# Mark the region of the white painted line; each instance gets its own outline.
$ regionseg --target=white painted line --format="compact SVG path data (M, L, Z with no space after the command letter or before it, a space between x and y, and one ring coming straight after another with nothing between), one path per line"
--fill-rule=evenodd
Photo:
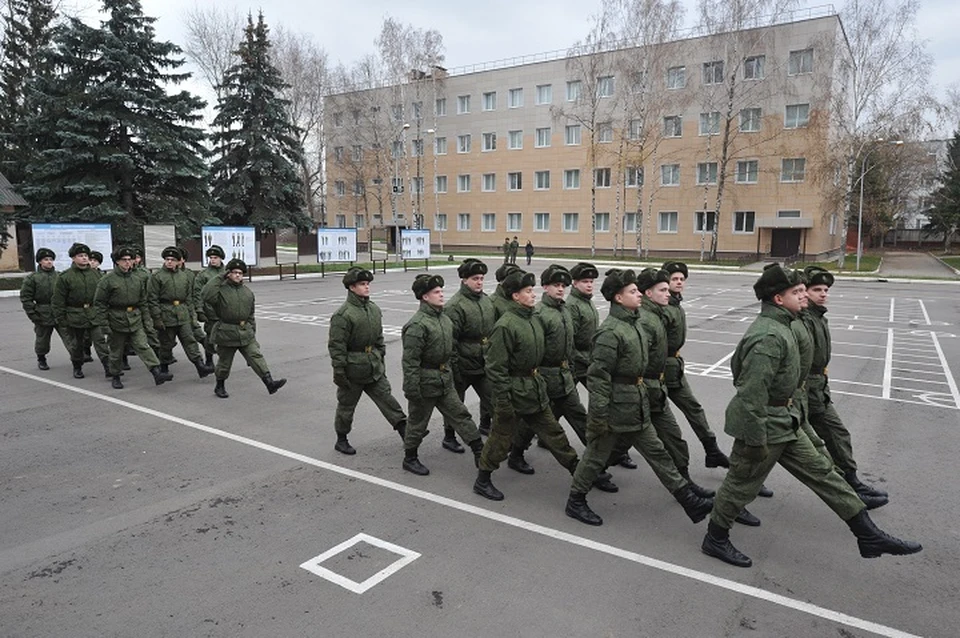
M931 337L939 355L947 381L957 409L960 409L960 392L958 389L957 384L950 369L949 365L944 355L938 339L934 332Z
M916 375L943 375L942 370L921 370L910 368L902 368L894 366L895 367L890 368L895 371L908 373Z
M936 381L930 380L920 379L913 377L907 377L895 376L892 378L899 380L899 381L914 382L923 384L927 384L945 386L949 387L948 383L944 381ZM906 388L898 386L896 389L906 389L913 390L913 388Z
M890 398L890 388L892 371L894 340L894 333L892 328L888 329L884 369L882 396L885 400ZM890 300L892 305L893 299Z
M892 323L895 321L895 298L891 297L889 307L889 317L888 321Z
M918 300L921 310L923 314L926 325L931 325L931 322L923 301L924 300Z
M939 362L935 363L929 363L917 361L898 361L896 356L894 363L901 363L916 367L918 366L927 367L932 367L942 372L942 366ZM918 369L917 372L921 372Z
M713 372L724 364L731 359L735 353L735 349L715 363L704 370L703 374L707 375Z
M381 478L346 468L301 454L109 396L9 368L0 365L0 371L119 406L258 449L420 499L580 547L592 550L715 587L767 602L827 620L890 638L921 638L904 631L735 581L678 565L486 509Z
M415 560L420 557L419 553L369 535L364 533L360 533L352 538L301 564L300 567L318 576L343 587L356 594L362 594ZM376 546L401 556L400 559L361 582L357 582L320 565L324 561L361 542Z

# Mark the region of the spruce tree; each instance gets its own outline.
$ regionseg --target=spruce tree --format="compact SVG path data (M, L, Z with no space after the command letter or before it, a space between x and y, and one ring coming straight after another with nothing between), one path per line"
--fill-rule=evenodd
M279 96L285 86L280 73L271 60L268 30L261 12L255 25L251 15L236 53L238 61L226 71L222 83L213 136L217 158L212 167L213 178L212 192L220 219L224 224L253 226L266 230L288 227L309 228L310 221L303 211L303 192L298 171L302 150L299 144L297 130L290 120L287 109L288 102Z
M930 220L926 228L944 235L944 251L948 253L953 238L960 229L960 131L956 131L948 145L946 166L940 178L941 185L934 193L932 199L932 207L928 213Z

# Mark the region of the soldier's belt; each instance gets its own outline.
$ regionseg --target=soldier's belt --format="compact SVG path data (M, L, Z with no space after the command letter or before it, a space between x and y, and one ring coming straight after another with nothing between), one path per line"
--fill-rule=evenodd
M235 323L231 322L221 321L220 323L227 325L234 325L238 326L243 327L247 324L247 320L243 320Z
M446 371L450 367L445 363L441 363L437 364L422 364L421 367L422 369L433 370Z
M165 300L165 303L167 303L174 306L178 306L182 303L184 303L180 300L175 299L173 300Z
M644 385L643 377L641 376L634 377L622 376L612 376L612 382L616 384L641 386Z
M92 304L90 303L84 303L82 304L68 304L68 307L75 308L81 308L85 309L90 308Z
M460 341L464 343L469 343L485 345L489 342L487 337L477 338L461 337Z
M768 407L788 407L792 406L793 402L792 396L791 398L780 400L768 400Z
M826 376L828 371L828 367L817 367L811 367L810 371L808 376Z
M127 312L132 312L138 309L138 306L134 305L133 306L115 305L111 305L111 309L121 310L125 310Z
M372 345L369 345L359 349L348 349L348 352L352 352L359 353L359 352L370 353L374 350Z
M647 380L654 381L664 382L665 376L663 372L658 375L643 375L643 379Z
M534 368L527 370L510 370L510 377L535 377L539 376L539 368Z
M676 358L680 357L680 350L677 350L677 351L670 353L669 354L670 357Z

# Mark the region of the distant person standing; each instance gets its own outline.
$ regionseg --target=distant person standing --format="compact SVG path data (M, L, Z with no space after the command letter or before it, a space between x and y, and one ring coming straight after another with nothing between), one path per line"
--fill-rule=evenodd
M510 256L510 263L516 264L519 247L519 242L517 236L514 236L510 244L509 252Z
M531 261L534 254L534 247L531 241L528 240L525 246L526 264L529 265L531 264Z
M74 378L81 379L85 376L82 369L84 362L84 345L88 339L92 342L105 369L109 369L108 358L109 352L103 340L96 338L100 331L96 329L93 304L97 287L101 274L90 269L89 262L90 247L81 243L74 243L68 253L73 262L70 268L60 274L56 282L52 302L53 313L57 324L70 338L65 344L69 343Z
M56 257L55 252L47 248L40 248L36 254L37 270L24 279L20 292L20 300L25 313L34 325L35 339L35 353L37 357L37 365L40 370L49 370L49 366L46 358L50 351L52 334L55 329L68 352L72 351L66 333L56 323L51 305L58 276L54 264Z
M503 253L504 257L504 264L510 263L510 256L511 246L510 241L508 236L504 241L502 248Z

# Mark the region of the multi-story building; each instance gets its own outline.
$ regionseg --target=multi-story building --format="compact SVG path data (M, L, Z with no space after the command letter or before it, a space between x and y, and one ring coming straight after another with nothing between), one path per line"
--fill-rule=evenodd
M756 254L825 256L842 248L843 180L834 110L846 94L850 53L838 15L832 13L758 27L642 45L541 56L541 61L510 61L451 71L437 68L414 72L404 83L331 95L326 106L328 224L369 228L421 227L432 229L431 243L459 251L496 248L508 237L532 242L539 252L568 252L686 254L710 253L715 228L716 254L721 258Z

